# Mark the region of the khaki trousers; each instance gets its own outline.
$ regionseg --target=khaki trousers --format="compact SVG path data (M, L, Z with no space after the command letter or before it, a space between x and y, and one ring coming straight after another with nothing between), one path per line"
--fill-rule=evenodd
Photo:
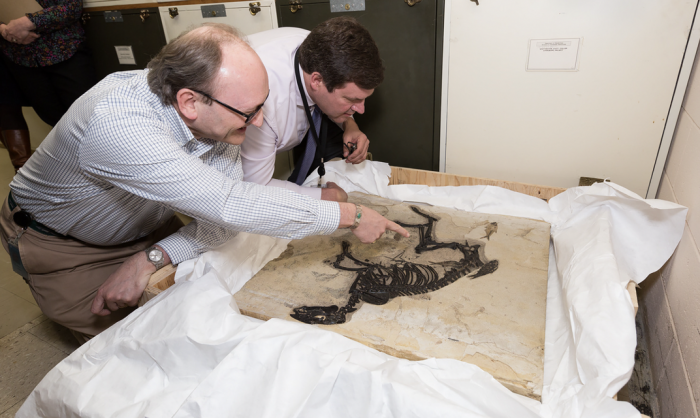
M95 246L72 238L47 235L29 228L24 232L19 241L18 246L21 259L29 277L25 278L38 305L44 314L53 321L69 328L81 343L86 341L125 317L135 309L134 307L120 309L107 316L100 316L90 313L91 306L98 289L121 264L130 256L149 247L178 230L183 224L175 215L168 223L147 236L132 242L111 246ZM0 237L4 248L9 253L8 240L15 238L22 229L13 222L12 215L21 209L17 206L11 211L6 198L0 213Z

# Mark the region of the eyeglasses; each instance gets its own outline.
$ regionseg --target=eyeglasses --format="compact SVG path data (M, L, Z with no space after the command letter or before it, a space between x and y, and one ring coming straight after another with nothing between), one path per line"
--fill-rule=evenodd
M245 119L245 124L249 124L262 108L265 102L269 96L269 92L262 104L260 104L251 114L247 114L232 107L212 97L208 94L197 90L191 89L191 90L208 98L213 101L234 112L244 117Z

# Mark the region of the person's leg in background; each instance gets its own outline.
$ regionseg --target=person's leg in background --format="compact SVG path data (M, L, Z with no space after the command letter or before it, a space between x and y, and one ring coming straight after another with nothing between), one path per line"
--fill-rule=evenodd
M91 54L84 41L73 56L66 61L44 68L52 85L66 112L75 101L97 83L97 78Z
M12 163L16 172L20 169L29 158L31 154L30 136L28 127L22 113L21 106L14 106L0 105L0 131L2 135L2 142L8 151Z
M53 65L42 67L25 67L12 62L6 57L0 54L2 60L14 79L18 88L27 99L38 115L44 122L53 127L67 111L74 101L93 86L96 82L96 75L89 51L83 42L79 47L75 54L65 61Z
M40 67L25 67L14 63L7 58L4 54L0 54L0 58L14 81L16 87L27 100L27 106L33 107L37 114L44 122L53 127L58 122L64 111L60 98L55 92L48 77L44 74Z
M27 124L22 113L22 106L28 106L28 102L16 86L12 77L5 66L0 60L0 138L3 144L7 149L16 172L20 169L31 155L31 149L29 132Z

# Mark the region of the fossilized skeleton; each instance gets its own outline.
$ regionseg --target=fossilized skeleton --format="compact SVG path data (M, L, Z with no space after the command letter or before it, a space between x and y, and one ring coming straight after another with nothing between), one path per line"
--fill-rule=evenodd
M346 323L346 315L357 310L356 305L361 301L376 305L383 305L395 297L424 294L440 289L467 275L471 279L492 273L498 269L498 260L483 262L479 254L480 244L469 245L456 242L436 242L434 226L438 219L421 211L418 207L410 206L413 211L426 219L427 223L419 224L397 223L405 228L417 228L419 233L419 243L415 248L416 254L442 249L452 249L463 256L460 260L435 263L443 273L441 278L435 267L427 264L418 264L401 260L388 266L359 260L350 253L350 244L346 241L342 241L342 252L332 264L335 269L357 272L357 276L349 291L350 297L346 305L340 309L337 305L327 306L305 306L293 309L292 317L305 323L330 325Z

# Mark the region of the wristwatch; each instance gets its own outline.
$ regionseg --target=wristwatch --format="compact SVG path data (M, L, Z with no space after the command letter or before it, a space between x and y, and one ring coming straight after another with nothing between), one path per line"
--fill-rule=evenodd
M147 257L148 261L152 263L156 268L158 270L163 267L164 263L164 255L162 251L153 245L145 250Z

